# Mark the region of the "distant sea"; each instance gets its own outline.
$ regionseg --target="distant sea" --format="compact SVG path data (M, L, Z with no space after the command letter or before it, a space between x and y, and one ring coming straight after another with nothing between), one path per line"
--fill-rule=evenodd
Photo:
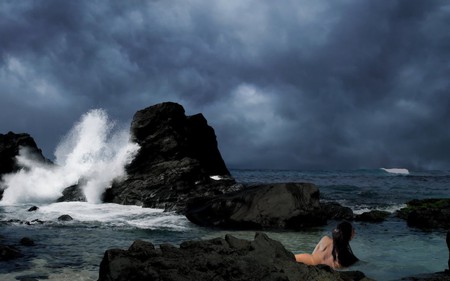
M156 244L169 243L177 245L186 240L222 237L227 233L231 233L240 238L253 239L255 231L224 231L198 227L182 216L161 210L111 204L98 204L75 202L69 202L45 204L29 200L27 204L19 203L10 205L0 204L0 244L16 245L25 256L9 262L0 262L0 280L20 280L28 277L40 280L97 280L99 266L105 250L112 248L128 248L135 239L142 239ZM356 214L371 210L385 210L392 213L404 206L406 202L413 199L436 198L450 198L450 171L419 171L372 169L373 170L329 171L253 170L230 170L237 182L249 184L281 182L311 182L319 187L322 201L334 201L351 208ZM375 280L395 280L409 275L442 271L447 268L448 253L445 241L445 230L424 231L408 227L404 221L393 216L386 221L378 224L355 222L356 236L351 245L355 255L362 261L349 269L359 270ZM328 235L337 222L329 221L328 225L299 232L287 231L266 231L270 237L283 243L286 248L294 253L311 252L323 235ZM19 240L23 237L28 237L34 240L36 245L31 247L19 246ZM56 219L63 214L71 215L75 220L67 222L61 222ZM40 207L35 213L26 211L33 205ZM46 222L43 224L32 222L35 218ZM29 221L30 225L9 220Z

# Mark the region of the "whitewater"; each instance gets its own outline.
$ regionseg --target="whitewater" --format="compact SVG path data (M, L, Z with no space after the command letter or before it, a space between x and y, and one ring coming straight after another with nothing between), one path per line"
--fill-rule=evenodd
M130 138L129 131L109 118L104 110L97 109L84 114L62 140L55 151L55 165L38 163L23 149L17 159L25 168L17 173L4 176L1 185L5 190L3 199L0 203L0 243L19 246L25 257L3 264L0 268L0 280L18 280L26 278L34 278L38 280L97 280L99 266L105 250L112 248L128 248L135 239L142 239L156 244L169 243L177 245L186 240L209 239L231 233L239 238L253 239L254 231L227 231L198 227L179 214L156 209L101 203L101 195L113 180L126 177L124 166L133 159L139 148ZM362 261L350 269L363 271L367 276L377 280L395 280L408 275L441 271L447 267L448 254L445 243L445 230L425 231L409 228L404 221L395 217L394 213L412 199L450 197L450 171L414 171L403 168L377 168L358 170L323 170L305 171L283 170L230 170L232 176L239 182L247 184L283 182L311 182L319 186L321 200L338 202L353 209L356 214L371 210L387 210L393 214L387 221L377 224L354 222L356 237L351 243L354 253ZM326 226L313 228L301 232L287 231L267 231L270 237L281 242L289 250L295 253L311 252L320 238L329 234L337 222L331 220ZM88 202L55 202L65 188L75 184L81 185ZM32 237L36 245L32 247L21 247L18 240L23 237ZM73 221L59 221L58 217L65 214L72 216ZM39 210L32 212L27 210L32 206L37 206Z
M120 179L126 175L124 166L132 161L139 148L137 144L131 142L128 131L124 129L118 131L115 127L116 123L110 120L104 110L96 109L84 114L79 122L74 126L57 147L55 153L55 165L38 162L28 152L26 148L20 150L17 160L20 166L25 167L17 173L6 175L3 178L0 186L5 190L1 204L10 204L31 202L38 203L46 203L53 202L62 195L62 190L78 183L81 187L89 203L100 203L102 194L114 179Z

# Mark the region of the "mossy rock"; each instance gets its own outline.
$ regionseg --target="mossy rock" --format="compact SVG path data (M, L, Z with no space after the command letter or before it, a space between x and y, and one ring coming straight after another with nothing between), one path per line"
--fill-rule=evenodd
M407 220L408 226L427 229L436 228L450 228L450 199L446 198L438 198L432 199L414 200L407 202L407 207L403 208L397 212L397 217Z
M371 210L373 211L363 213L355 216L355 221L370 222L375 223L379 223L384 221L392 214L386 211L376 210Z

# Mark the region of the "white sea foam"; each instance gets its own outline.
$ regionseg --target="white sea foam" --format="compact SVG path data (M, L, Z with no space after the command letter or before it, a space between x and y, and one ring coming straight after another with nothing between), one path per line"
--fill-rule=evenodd
M404 168L381 168L381 170L383 170L389 173L394 174L398 174L407 175L409 174L409 170Z
M359 215L363 213L372 211L374 210L385 211L390 213L394 213L399 210L406 207L408 205L404 204L394 204L396 205L392 205L384 207L378 207L376 208L364 206L359 206L352 208L353 212L355 215Z
M26 222L31 222L37 219L48 224L68 223L77 224L81 223L85 227L117 227L147 229L169 229L175 231L183 231L187 229L189 222L184 216L171 212L166 212L162 209L146 208L133 205L123 205L110 203L98 204L83 202L61 202L45 205L40 205L38 211L28 212L29 205L20 204L5 206L4 207L2 220L19 220L19 223ZM64 222L59 222L58 219L62 215L68 215L72 217L74 221Z
M131 142L127 130L115 130L115 122L110 121L104 110L96 109L84 114L81 119L64 138L55 151L55 166L40 163L33 159L26 149L22 149L17 157L18 164L25 168L16 173L5 175L2 180L1 185L5 190L1 204L11 204L29 202L51 202L61 196L64 189L69 186L80 183L88 202L96 203L100 202L100 196L114 179L125 176L124 166L132 161L139 148L137 144Z

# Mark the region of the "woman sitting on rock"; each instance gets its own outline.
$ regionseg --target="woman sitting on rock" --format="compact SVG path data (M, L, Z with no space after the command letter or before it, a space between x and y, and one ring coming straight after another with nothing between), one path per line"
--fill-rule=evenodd
M295 255L296 261L309 265L325 264L335 269L350 266L358 261L351 249L349 242L355 235L355 231L351 223L344 221L337 225L337 226L332 232L332 239L328 236L324 236L316 246L312 254L299 254Z

